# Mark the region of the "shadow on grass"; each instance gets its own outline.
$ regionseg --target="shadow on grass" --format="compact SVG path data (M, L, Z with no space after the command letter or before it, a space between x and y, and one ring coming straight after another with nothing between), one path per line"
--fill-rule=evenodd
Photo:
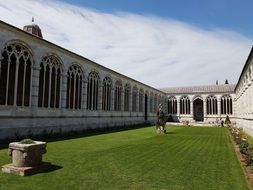
M178 134L175 132L166 132L165 135Z
M65 140L81 138L86 137L99 135L104 134L113 133L131 130L136 129L150 127L154 125L150 124L142 124L140 125L129 126L113 127L99 128L91 129L87 129L80 131L72 131L66 132L52 133L52 132L40 134L41 135L32 135L19 137L15 139L8 139L1 141L0 142L0 150L8 148L9 143L15 141L19 141L25 138L30 138L34 140L41 141L49 142L53 142Z
M50 165L49 169L46 170L39 173L48 173L58 170L62 169L64 167L57 165L51 164L51 167Z
M44 162L43 166L44 167L39 169L40 171L26 175L26 177L30 177L35 175L45 173L49 173L53 172L57 170L59 170L63 168L62 166L52 164L48 162Z

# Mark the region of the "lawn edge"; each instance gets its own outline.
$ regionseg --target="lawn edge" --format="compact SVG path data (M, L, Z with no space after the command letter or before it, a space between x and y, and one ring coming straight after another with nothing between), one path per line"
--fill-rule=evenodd
M243 160L243 158L239 150L239 148L234 141L232 136L231 133L230 134L228 130L229 137L230 143L231 141L233 148L234 146L234 151L237 157L239 164L240 162L240 167L242 168L247 185L250 190L253 190L253 175L250 170L245 164L242 160Z

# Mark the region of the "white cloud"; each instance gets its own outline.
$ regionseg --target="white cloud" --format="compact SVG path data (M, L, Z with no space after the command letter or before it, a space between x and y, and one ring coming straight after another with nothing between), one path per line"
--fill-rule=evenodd
M95 61L103 65L147 84L157 87L179 86L209 84L214 84L217 79L222 83L227 79L232 83L236 83L251 47L252 43L252 39L235 32L216 28L210 30L206 30L189 25L175 20L165 19L153 16L144 16L122 12L117 12L109 14L90 9L78 7L57 1L7 0L0 0L0 19L6 22L21 28L30 22L32 15L42 29L44 38L61 46Z

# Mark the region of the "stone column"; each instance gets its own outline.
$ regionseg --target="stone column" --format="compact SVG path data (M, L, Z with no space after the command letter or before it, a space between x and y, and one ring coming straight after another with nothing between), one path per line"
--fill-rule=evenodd
M82 91L83 89L82 94L82 100L81 109L86 110L87 108L87 82L86 79L83 83L83 86Z
M193 110L193 103L194 102L190 101L190 114L193 120L194 117L193 114L194 113Z
M122 94L121 103L121 112L122 112L126 111L124 110L125 106L124 103L125 105L125 94L124 90L122 90Z
M149 115L150 111L150 98L147 93L147 108L146 106L147 112L147 118L149 121L149 117L150 113ZM143 113L145 113L145 96L146 92L144 95L144 100ZM165 113L166 113L166 112L165 111Z
M102 110L102 86L101 82L99 82L98 89L98 111L101 112Z
M137 94L136 97L137 95L136 100L136 112L139 112L139 92L135 93Z
M218 115L220 118L221 114L221 101L219 100L217 101L218 111Z
M61 104L60 108L66 108L67 104L66 106L67 96L67 73L62 73L61 78L61 86L60 90L61 94L60 99L60 106Z
M203 101L203 108L204 114L203 112L204 116L204 122L207 118L207 102L206 97Z
M178 100L177 103L177 116L180 116L180 100Z
M132 110L132 91L130 89L129 98L129 111L131 114Z
M34 66L32 68L32 73L30 93L31 99L30 97L31 104L30 102L32 113L33 117L34 116L37 114L38 102L39 86L39 80L40 68L39 64L34 64Z
M112 86L111 95L111 106L110 104L111 108L111 109L109 110L114 111L114 100L115 102L114 91L115 90Z

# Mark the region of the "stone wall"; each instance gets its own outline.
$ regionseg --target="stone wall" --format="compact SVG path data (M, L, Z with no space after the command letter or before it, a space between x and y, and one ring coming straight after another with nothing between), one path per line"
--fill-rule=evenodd
M90 128L97 128L121 126L126 126L147 123L153 123L159 103L163 104L165 109L166 97L165 93L114 71L51 43L47 41L31 35L5 23L0 22L0 50L2 55L5 47L9 44L14 43L21 44L31 52L32 58L32 69L30 95L30 101L29 106L5 105L0 105L0 140L6 138L21 135L25 135L30 133L37 134L47 131L49 132L83 130ZM41 61L45 55L52 55L58 59L61 64L62 70L61 76L60 103L59 108L42 107L38 107L39 81L40 77ZM79 65L82 69L84 78L82 82L81 109L68 109L66 105L67 95L67 80L68 70L73 63ZM95 110L87 110L87 77L92 70L98 73L100 80L98 87L98 108ZM124 90L122 92L121 107L121 111L114 111L114 85L116 81L122 81L123 90L126 84L130 84L129 111L124 111ZM105 77L109 77L112 82L110 110L102 110L102 82ZM137 104L136 111L132 112L132 90L134 87L138 89L136 104ZM139 111L139 91L144 93L142 100L143 110ZM145 95L147 98L147 102L145 105ZM0 56L0 61L3 60L3 56ZM158 97L155 102L154 97Z
M235 90L236 94L235 99L236 112L235 115L236 119L237 127L241 127L250 134L253 135L253 84L252 86L253 78L253 52L251 49L251 51L246 62L244 67L242 71L238 82Z
M175 121L179 120L181 122L185 120L187 120L191 122L194 122L194 101L197 99L201 99L199 100L203 101L203 122L208 123L213 123L215 122L217 118L222 118L223 120L225 119L227 115L232 119L233 122L234 118L234 115L235 111L234 100L235 94L230 92L228 93L215 93L217 94L211 93L209 94L205 93L201 93L181 94L168 94L167 97L169 99L171 97L175 98L177 102L177 114L171 114ZM221 98L224 96L230 96L232 100L232 114L224 114L221 113ZM216 98L217 100L217 114L207 114L207 100L208 96L212 96ZM180 111L180 99L183 97L188 97L190 101L190 114L181 114Z

